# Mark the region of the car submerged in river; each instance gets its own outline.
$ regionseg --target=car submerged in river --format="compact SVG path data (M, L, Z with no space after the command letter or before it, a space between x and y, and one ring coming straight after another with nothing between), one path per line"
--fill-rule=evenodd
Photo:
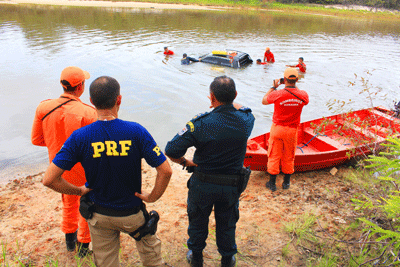
M208 54L202 56L199 58L200 62L208 63L223 66L235 68L240 68L252 63L253 61L250 56L246 53L240 51L234 50L229 50L223 51L219 50L215 50Z

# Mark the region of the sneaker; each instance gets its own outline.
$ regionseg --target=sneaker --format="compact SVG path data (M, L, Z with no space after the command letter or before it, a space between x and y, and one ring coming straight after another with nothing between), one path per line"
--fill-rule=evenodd
M290 183L284 183L286 182L282 183L282 189L289 189L290 187Z
M266 187L272 191L273 192L277 190L276 185L275 183L271 183L269 180L266 184Z
M71 233L65 234L66 244L67 250L70 251L75 251L77 240L77 232L73 232L75 233Z

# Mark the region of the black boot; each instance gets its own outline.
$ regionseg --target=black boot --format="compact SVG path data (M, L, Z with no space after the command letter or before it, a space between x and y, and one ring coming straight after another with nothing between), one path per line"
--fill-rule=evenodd
M75 251L75 249L77 241L77 232L73 232L75 233L71 233L65 234L65 235L67 250L70 251Z
M230 256L225 256L225 257L223 256L221 260L221 267L232 267L236 266L236 259L234 255Z
M284 182L282 184L282 189L289 189L290 187L290 180L291 174L285 174L284 177Z
M266 183L266 187L270 189L270 190L274 192L275 191L277 190L276 185L276 176L278 175L270 175L270 180Z
M186 258L189 263L191 267L203 267L203 256L202 252L194 252L191 250L190 249L187 253L187 254Z
M82 243L78 242L78 256L79 258L83 258L90 254L91 251L89 249L89 244L91 243Z

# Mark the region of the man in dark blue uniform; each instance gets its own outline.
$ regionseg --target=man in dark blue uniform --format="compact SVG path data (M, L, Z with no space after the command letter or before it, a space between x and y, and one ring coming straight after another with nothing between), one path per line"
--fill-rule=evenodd
M237 94L234 81L230 77L222 76L214 79L210 86L210 97L212 111L196 116L167 144L165 154L174 162L185 166L194 166L194 172L188 183L188 207L189 225L188 232L189 238L187 242L189 250L187 258L191 266L203 266L203 257L202 252L206 245L208 230L209 217L214 206L216 225L216 240L219 252L222 256L221 266L235 266L236 260L234 256L237 252L235 237L236 224L239 218L239 198L240 194L236 185L244 160L248 138L254 126L254 117L249 109L233 102ZM193 146L197 148L192 161L184 157L188 148Z
M95 265L99 267L120 267L119 259L120 243L120 232L133 233L145 224L148 216L141 201L154 202L160 198L168 186L172 171L166 158L148 131L142 126L135 122L125 121L118 118L118 112L121 104L120 85L113 77L103 76L94 80L90 86L91 102L95 105L98 116L98 120L87 126L74 131L57 154L45 173L43 180L44 185L64 194L85 196L93 205L94 212L89 216L84 216L88 221L93 247ZM135 242L144 266L164 266L161 256L161 241L155 234L145 236ZM87 180L85 186L79 187L72 185L60 176L65 170L69 170L79 162L83 165ZM142 184L141 169L142 157L148 164L156 169L157 174L153 190L149 193L141 189Z

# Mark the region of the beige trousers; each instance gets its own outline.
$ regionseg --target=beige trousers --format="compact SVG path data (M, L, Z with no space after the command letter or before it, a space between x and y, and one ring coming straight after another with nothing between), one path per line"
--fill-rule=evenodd
M121 232L129 233L135 231L136 229L144 224L145 220L142 210L136 214L123 217L113 217L100 214L94 213L92 218L88 220L89 227L91 236L95 263L97 267L116 267L120 266L119 262L120 236ZM148 235L144 237L139 241L135 241L143 266L162 266L163 262L161 255L161 242L157 235Z

